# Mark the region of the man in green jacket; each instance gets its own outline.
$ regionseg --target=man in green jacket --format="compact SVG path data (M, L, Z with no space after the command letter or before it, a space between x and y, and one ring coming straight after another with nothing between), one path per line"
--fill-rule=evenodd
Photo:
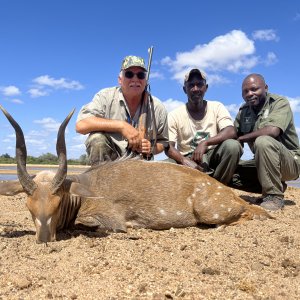
M252 182L248 175L252 173L244 170L251 167L256 169L257 178L261 187L262 196L260 205L265 209L273 211L283 208L284 204L284 192L286 188L285 181L297 179L299 177L300 163L300 156L299 139L297 135L294 123L293 116L289 102L285 97L269 93L268 87L262 75L258 74L250 74L244 80L242 84L242 96L246 103L240 109L236 117L235 122L238 136L238 140L242 145L247 142L254 155L254 160L241 162L238 167L237 172L241 177L241 182L247 183ZM243 189L243 185L239 188Z

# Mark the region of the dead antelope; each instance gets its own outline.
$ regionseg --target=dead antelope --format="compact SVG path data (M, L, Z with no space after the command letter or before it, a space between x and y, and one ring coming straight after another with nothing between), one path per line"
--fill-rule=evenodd
M0 195L13 195L24 191L28 195L26 204L32 216L36 229L36 242L48 242L56 240L56 231L78 224L104 231L125 232L128 227L145 228L160 230L165 229L194 226L198 224L233 224L256 218L261 219L270 218L269 214L260 207L249 204L234 194L231 189L205 174L184 166L162 162L148 162L131 159L106 163L89 169L80 175L67 176L67 166L66 149L64 131L74 111L69 114L59 128L56 147L59 160L58 172L42 171L33 178L26 171L26 147L23 132L18 124L1 105L1 109L15 130L16 134L16 149L17 171L19 180L0 184Z

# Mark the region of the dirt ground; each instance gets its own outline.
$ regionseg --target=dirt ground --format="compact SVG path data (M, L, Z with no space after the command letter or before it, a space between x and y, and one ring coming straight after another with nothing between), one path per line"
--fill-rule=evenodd
M101 236L94 232L87 232L76 230L70 230L59 233L57 242L42 244L35 244L35 229L29 212L25 206L25 194L11 197L0 196L0 299L269 299L300 299L300 189L289 187L286 193L286 205L284 210L271 214L276 218L263 221L253 220L240 225L218 228L209 227L178 229L172 229L164 231L140 230L131 229L127 234L120 233ZM258 195L234 191L243 196L253 197Z

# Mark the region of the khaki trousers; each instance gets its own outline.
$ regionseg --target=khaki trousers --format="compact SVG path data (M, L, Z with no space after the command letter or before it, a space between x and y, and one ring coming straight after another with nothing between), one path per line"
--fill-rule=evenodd
M208 166L209 172L207 172L209 175L226 185L230 182L235 171L239 161L242 154L242 148L240 144L237 140L229 139L224 141L216 147L207 151L203 157L202 162L204 165ZM176 163L176 161L170 158L165 161ZM192 157L192 154L189 154L188 157Z
M273 138L269 136L260 136L255 140L254 147L254 160L242 161L240 162L233 178L231 186L240 189L252 192L261 192L263 196L270 195L284 196L284 191L285 181L294 180L299 177L300 163L295 156L292 151L288 150L284 145Z

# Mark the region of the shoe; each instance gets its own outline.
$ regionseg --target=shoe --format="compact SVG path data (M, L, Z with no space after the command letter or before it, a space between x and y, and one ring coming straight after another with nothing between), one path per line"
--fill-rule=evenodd
M275 195L266 195L268 196L264 197L262 203L261 202L260 206L267 210L271 211L275 211L283 208L284 206L284 201L283 197L282 197Z

